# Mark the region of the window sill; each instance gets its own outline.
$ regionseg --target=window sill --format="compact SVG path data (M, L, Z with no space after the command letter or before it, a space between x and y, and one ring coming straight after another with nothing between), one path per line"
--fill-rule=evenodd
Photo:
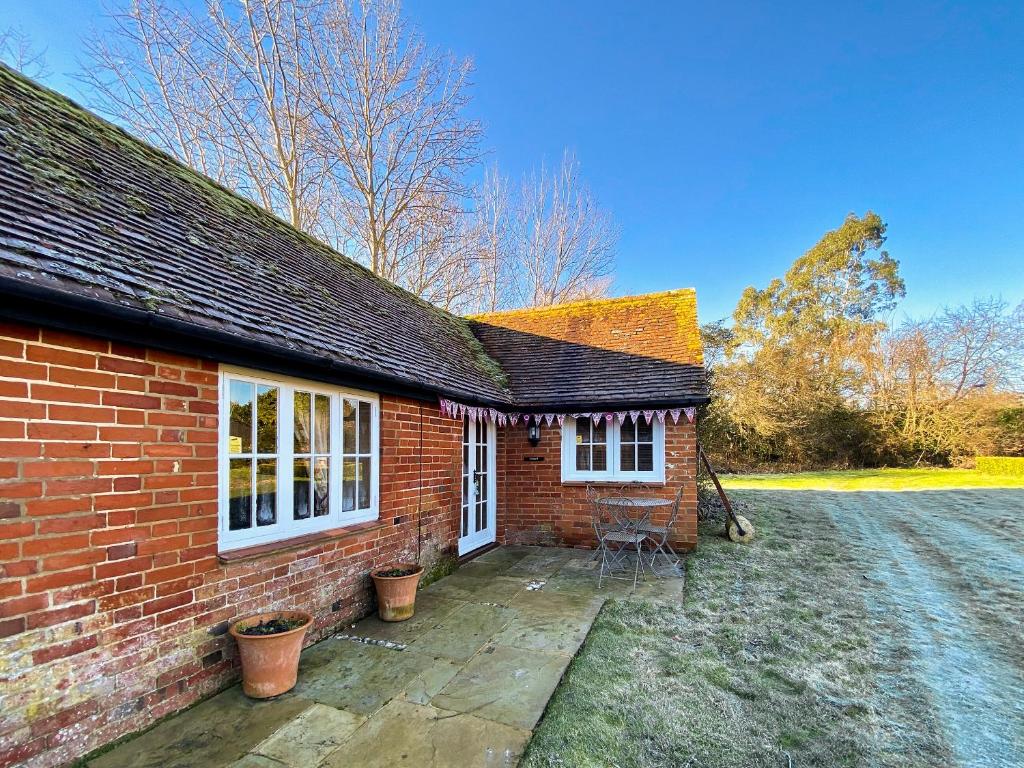
M389 523L378 519L289 538L225 551L218 553L218 559L223 565L279 553L286 551L329 542L384 528Z
M637 486L660 487L666 486L666 482L662 479L651 479L647 480L639 479L603 479L597 480L567 479L562 481L562 486L597 486L610 487Z

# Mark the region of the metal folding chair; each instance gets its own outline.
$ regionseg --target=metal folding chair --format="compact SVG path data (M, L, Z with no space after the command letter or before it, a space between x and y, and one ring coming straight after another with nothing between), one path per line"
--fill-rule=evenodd
M630 553L635 553L636 559L634 567L633 585L635 589L641 571L646 572L643 556L643 545L648 536L637 528L647 520L648 515L636 519L627 513L631 505L624 499L611 506L596 500L593 521L594 530L599 542L598 550L601 560L600 564L598 589L602 587L604 578L622 578L611 575L613 571L626 564Z
M639 526L639 531L646 534L653 547L651 555L651 566L652 572L657 577L656 564L656 558L660 553L667 561L671 552L673 566L680 560L669 543L673 527L680 511L683 490L681 486L677 491L671 510L670 516L665 525L655 525L648 520Z

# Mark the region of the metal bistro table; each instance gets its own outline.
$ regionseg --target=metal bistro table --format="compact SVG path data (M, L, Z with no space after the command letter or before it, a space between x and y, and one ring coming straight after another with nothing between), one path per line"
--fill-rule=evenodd
M606 507L611 511L612 524L608 526L603 534L599 534L601 547L601 571L599 575L599 589L603 579L606 565L609 571L624 560L631 547L635 548L637 561L635 566L633 582L635 588L640 569L646 572L641 550L643 542L649 536L642 529L648 522L653 511L658 508L673 505L673 500L664 498L648 497L610 496L597 498L595 502L598 507Z

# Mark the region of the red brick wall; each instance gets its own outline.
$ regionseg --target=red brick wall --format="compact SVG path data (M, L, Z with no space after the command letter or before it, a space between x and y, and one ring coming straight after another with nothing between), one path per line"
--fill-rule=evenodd
M317 617L309 642L370 611L372 591L367 574L373 565L416 554L417 508L422 508L423 549L427 560L453 551L457 531L456 482L460 450L458 423L442 418L435 407L384 396L381 402L381 521L325 542L225 565L217 558L217 364L88 337L0 323L0 752L0 765L60 765L193 702L232 681L236 675L233 644L225 634L227 623L248 613L288 606L310 610Z
M595 539L591 522L591 507L588 502L586 483L561 483L561 433L557 425L542 428L541 442L535 448L528 443L524 426L498 431L498 512L499 536L504 542L566 546L594 546ZM679 487L684 488L682 504L671 541L676 550L693 548L697 543L696 514L696 435L694 426L681 417L678 425L666 420L666 483L662 486L649 488L643 495L673 498ZM652 516L654 522L663 524L670 513L667 508ZM622 482L597 485L619 489ZM527 456L544 458L539 462L525 462Z

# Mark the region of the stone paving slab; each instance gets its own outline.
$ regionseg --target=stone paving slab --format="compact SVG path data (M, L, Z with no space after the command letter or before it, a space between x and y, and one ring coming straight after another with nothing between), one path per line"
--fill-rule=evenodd
M464 573L461 570L423 590L423 594L445 599L466 602L505 604L519 592L527 587L531 580L524 575L512 576L496 573L490 570L484 574L477 572Z
M396 700L391 702L323 762L322 768L392 768L399 765L414 768L515 768L531 734L529 730L518 729L479 717Z
M194 707L162 722L152 729L89 762L90 768L189 768L224 766L238 759L282 726L298 717L312 705L310 701L287 695L268 701L256 701L245 696L239 686L234 686Z
M276 765L291 768L307 768L317 765L344 742L366 720L362 716L340 709L319 704L314 704L254 748L253 754L276 761Z
M350 627L339 632L357 637L378 639L407 644L428 630L436 626L462 605L464 601L451 599L435 592L424 590L417 595L414 615L409 620L398 622L383 622L376 614L366 617Z
M440 662L432 656L394 650L375 646L363 645L349 640L329 639L323 642L333 644L335 649L335 660L300 678L293 692L297 696L336 708L345 709L356 714L369 715L400 694L421 676L430 674L430 669Z
M431 703L438 708L464 712L526 730L532 729L539 720L549 699L571 659L571 655L537 650L524 650L498 645L490 645L468 663Z
M428 631L408 647L419 654L431 654L444 657L454 661L465 662L472 658L487 642L491 637L509 624L515 615L512 610L499 606L472 603L468 603L458 609L436 627Z
M677 601L682 597L683 578L642 582L634 592L631 581L612 581L597 589L597 563L589 551L516 546L494 549L419 593L415 617L406 622L387 623L370 616L303 651L298 684L293 691L269 701L249 700L237 685L90 762L90 768L326 768L409 765L417 768L514 767L550 697L606 599L616 597ZM350 638L402 644L389 647Z
M516 615L506 628L494 635L493 643L524 650L550 651L572 656L583 642L600 608L601 603L591 606L582 606L569 610L556 610L552 606L540 605L531 610L516 609Z

